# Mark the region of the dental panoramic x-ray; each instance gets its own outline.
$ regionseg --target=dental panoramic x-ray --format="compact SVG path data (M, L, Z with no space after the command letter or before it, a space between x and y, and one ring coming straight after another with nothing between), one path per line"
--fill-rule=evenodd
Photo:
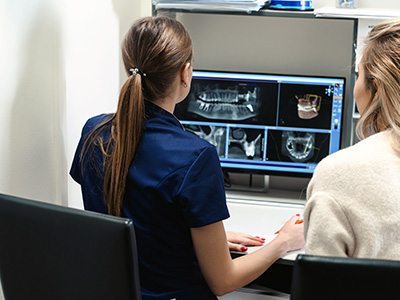
M258 114L258 86L244 84L233 82L225 83L227 82L206 81L194 81L192 84L192 91L187 101L189 101L188 111L199 115L208 119L243 120L253 117Z
M196 71L193 74L191 90L187 98L176 106L175 114L186 130L208 141L215 146L220 157L221 165L225 171L254 173L305 176L311 176L318 162L328 155L340 149L343 102L345 79L338 77L318 77L269 74L209 71Z

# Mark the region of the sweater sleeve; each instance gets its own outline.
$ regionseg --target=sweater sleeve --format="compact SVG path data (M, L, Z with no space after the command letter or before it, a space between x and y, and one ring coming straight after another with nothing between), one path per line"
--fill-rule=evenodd
M304 212L306 248L306 254L329 256L340 256L344 257L348 256L352 256L355 248L355 239L353 230L345 212L337 201L333 197L326 193L321 191L312 194L308 201Z

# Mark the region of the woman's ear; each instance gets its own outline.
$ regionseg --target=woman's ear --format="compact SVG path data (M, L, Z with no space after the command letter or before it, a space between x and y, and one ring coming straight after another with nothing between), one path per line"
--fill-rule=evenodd
M376 80L375 78L373 81L373 86L375 90L375 93L372 101L374 101L378 98L380 90L379 89L379 85L377 81Z
M182 67L181 72L181 80L184 86L185 87L187 87L189 85L190 85L192 77L192 68L191 63L187 63Z

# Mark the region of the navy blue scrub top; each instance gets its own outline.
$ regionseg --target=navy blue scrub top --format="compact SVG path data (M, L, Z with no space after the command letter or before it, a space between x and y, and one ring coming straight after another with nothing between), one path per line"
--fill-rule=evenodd
M121 214L133 220L137 237L140 277L143 300L157 299L196 300L217 299L209 289L201 273L195 254L190 232L190 228L205 226L228 218L229 214L226 203L223 176L216 148L206 141L184 130L174 115L151 103L146 101L146 118L143 137L137 151L137 155L129 170L124 201ZM89 148L81 164L82 148L85 140L97 125L107 120L111 115L101 115L89 119L83 129L81 139L77 148L70 172L71 175L81 186L85 209L107 214L107 208L103 200L103 181L104 175L102 153L98 147ZM104 141L109 139L110 123L100 133Z

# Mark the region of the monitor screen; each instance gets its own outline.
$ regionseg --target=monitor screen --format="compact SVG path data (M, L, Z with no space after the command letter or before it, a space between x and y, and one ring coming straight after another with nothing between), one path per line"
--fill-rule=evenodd
M206 140L215 146L219 155L222 168L226 171L276 175L292 175L310 177L319 161L328 155L340 149L342 124L345 79L340 77L326 77L230 72L195 70L193 74L191 89L186 99L176 106L175 114L186 130Z

